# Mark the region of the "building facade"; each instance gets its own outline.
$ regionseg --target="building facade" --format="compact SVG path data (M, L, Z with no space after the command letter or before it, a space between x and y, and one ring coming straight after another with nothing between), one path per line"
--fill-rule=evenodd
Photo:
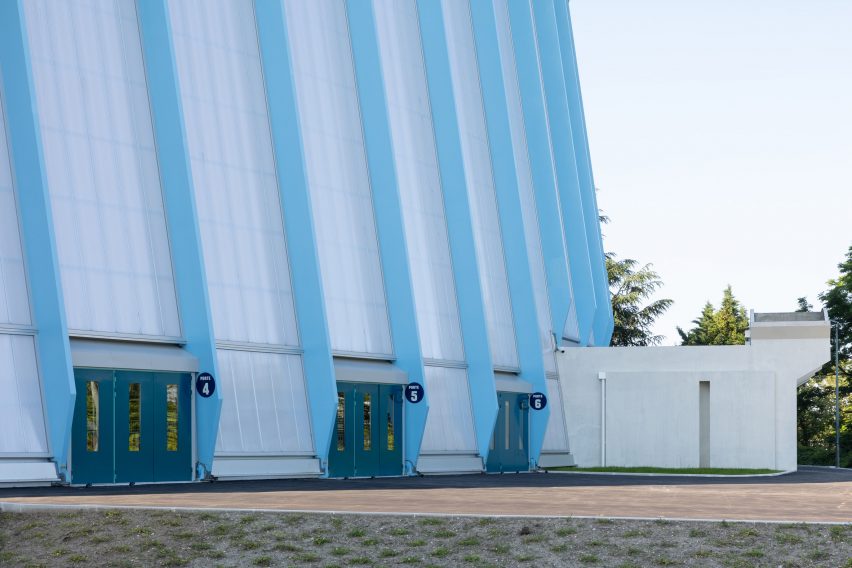
M111 483L284 476L362 476L519 470L572 460L554 359L557 348L608 345L613 323L568 8L566 0L68 0L11 0L0 4L0 396L0 483Z

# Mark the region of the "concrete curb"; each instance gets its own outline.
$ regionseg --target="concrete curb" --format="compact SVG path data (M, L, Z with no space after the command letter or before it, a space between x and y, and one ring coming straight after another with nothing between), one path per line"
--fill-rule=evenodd
M418 512L366 512L288 509L176 507L124 505L57 504L0 502L0 513L54 512L59 511L100 511L117 510L140 511L160 511L198 513L256 513L279 514L310 514L340 516L376 516L466 518L544 519L576 519L591 520L602 519L632 521L698 522L709 523L792 524L817 525L852 525L852 521L824 521L780 519L740 519L720 518L652 517L568 515L518 515L496 514L461 514Z
M596 476L614 476L637 477L664 477L669 478L673 477L694 478L722 478L729 479L773 477L777 477L797 472L795 470L781 471L776 473L754 474L700 474L678 473L661 473L619 472L601 472L579 471L566 471L547 471L547 474L593 475Z

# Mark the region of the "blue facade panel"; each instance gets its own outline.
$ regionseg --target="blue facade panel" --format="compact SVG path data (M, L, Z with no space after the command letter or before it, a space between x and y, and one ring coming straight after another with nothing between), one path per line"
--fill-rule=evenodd
M568 101L554 7L552 1L533 2L534 18L541 72L541 80L544 88L551 143L553 151L559 196L572 278L579 329L579 344L586 346L593 335L593 327L597 306L595 285L592 268L592 260L586 227L586 217L568 106Z
M51 211L42 151L28 47L23 16L23 6L19 0L0 2L0 87L6 112L7 133L14 180L17 188L23 245L28 270L32 305L37 333L37 341L50 448L59 473L67 478L69 446L74 405L76 395Z
M200 370L218 376L216 352L212 327L207 286L188 154L185 141L183 113L181 105L166 0L138 0L137 6L157 152L174 268L174 275L183 334L186 341L184 348L198 359ZM198 466L196 475L203 477L212 470L222 399L222 389L216 389L211 397L196 396L195 407L197 455Z
M347 9L369 170L382 260L392 338L396 357L395 364L407 373L410 382L425 383L415 306L409 270L396 270L388 267L409 267L394 158L373 8L371 4L356 0L347 0ZM407 404L405 435L405 463L407 471L412 471L418 456L428 413L429 393L427 388L423 400L415 404Z
M432 111L439 166L444 193L446 217L457 287L458 302L467 366L477 445L483 460L487 459L490 441L498 411L496 389L477 264L473 233L452 84L442 10L439 2L428 0L418 0L423 51Z
M595 346L608 346L614 325L601 231L594 180L592 171L587 132L569 9L567 2L554 1L556 17L572 131L585 216L587 237L589 245L597 302L594 320L594 330Z
M285 16L280 0L258 0L255 5L259 41L264 77L266 84L268 110L286 230L291 245L289 251L297 318L302 346L306 380L316 451L325 469L334 428L337 405L337 393L329 333L326 316L304 159Z
M554 159L549 132L546 104L540 78L540 71L535 28L529 3L509 1L508 8L517 72L532 176L538 210L539 226L548 287L552 329L560 343L575 295L572 284L556 180ZM579 334L576 330L568 339L579 342Z
M538 333L538 326L530 266L525 241L517 174L501 65L494 8L491 0L471 0L471 14L479 66L481 87L487 124L495 186L504 244L512 307L515 320L518 352L521 370L518 377L531 383L535 392L546 392L545 373ZM537 461L547 426L550 410L546 407L530 413L530 438L529 457L533 464Z

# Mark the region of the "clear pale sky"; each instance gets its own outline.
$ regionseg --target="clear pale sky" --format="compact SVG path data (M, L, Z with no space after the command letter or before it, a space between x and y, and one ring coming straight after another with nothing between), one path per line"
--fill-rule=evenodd
M659 320L655 331L668 337L663 344L679 344L675 325L688 329L707 299L717 305L727 283L746 307L760 311L793 311L797 297L805 295L819 308L818 295L852 243L852 0L570 0L599 205L612 220L604 229L606 249L653 265L666 283L660 295L676 301L669 313Z

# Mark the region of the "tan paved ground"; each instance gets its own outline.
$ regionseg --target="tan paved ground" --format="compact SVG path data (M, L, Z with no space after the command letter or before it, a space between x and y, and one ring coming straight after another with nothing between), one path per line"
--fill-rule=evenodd
M73 488L31 491L0 491L0 502L43 504L72 504L163 507L240 508L251 509L402 513L594 516L751 520L852 522L852 473L804 471L790 476L744 480L699 480L679 478L637 478L547 474L355 481L315 480L248 482L114 488Z

